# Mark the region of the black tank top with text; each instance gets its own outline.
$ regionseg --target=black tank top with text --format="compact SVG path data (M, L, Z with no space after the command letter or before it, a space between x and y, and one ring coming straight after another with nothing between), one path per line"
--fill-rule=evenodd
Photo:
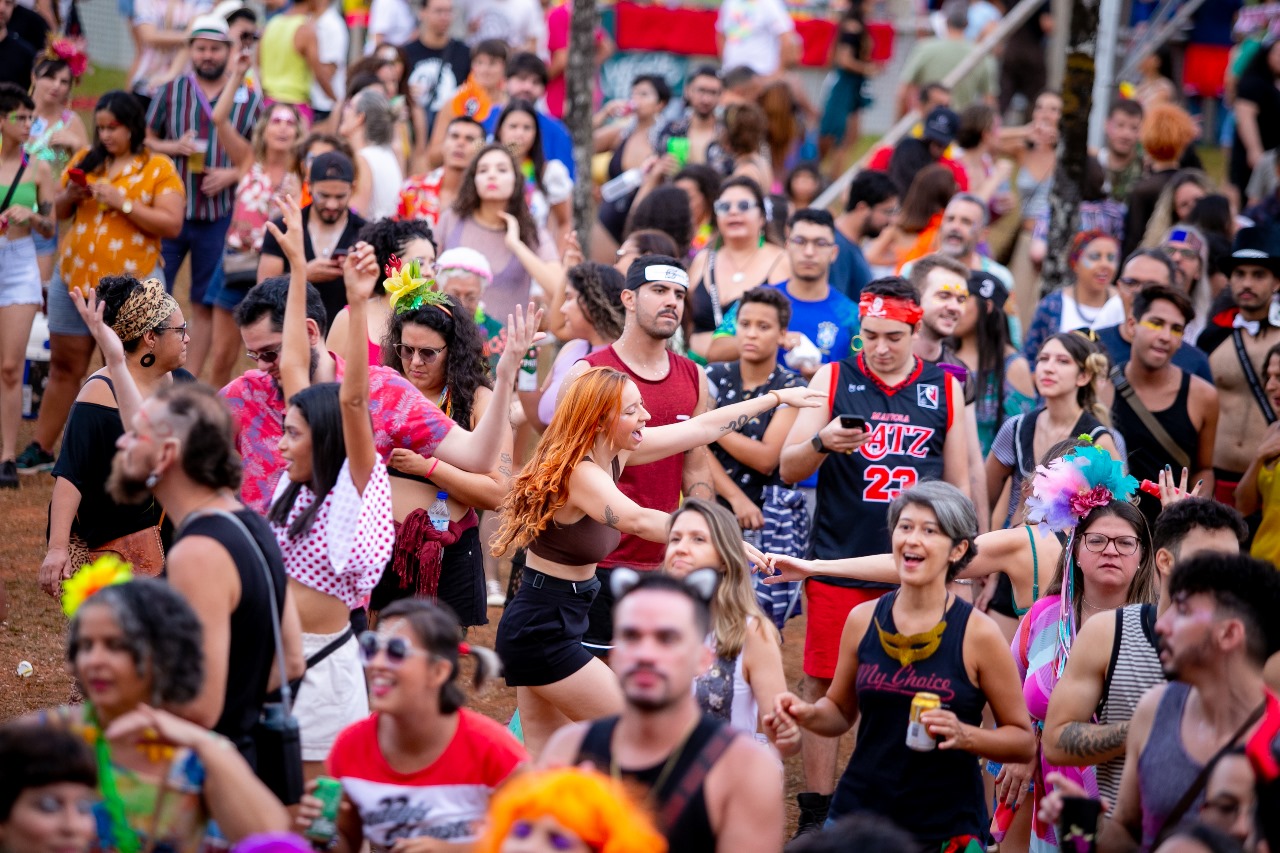
M963 657L963 642L972 606L957 596L945 613L946 625L939 647L931 656L904 667L884 651L875 622L888 633L896 632L891 610L897 593L882 596L875 605L875 617L857 648L858 665L856 683L859 713L858 732L853 755L838 784L830 806L829 818L833 820L848 814L869 812L888 818L937 851L942 842L959 835L985 836L988 821L979 761L973 754L958 750L914 751L905 745L911 703L917 691L938 694L943 707L969 726L981 726L986 697L968 676Z
M943 478L943 449L947 431L963 401L951 399L949 376L939 367L916 358L911 376L891 389L868 370L860 352L835 364L829 394L832 416L853 415L863 418L871 435L858 451L850 454L831 453L819 469L812 552L817 559L835 559L887 553L892 549L886 518L889 505L902 491L924 480ZM888 588L892 585L838 578L814 578L824 583L846 587Z

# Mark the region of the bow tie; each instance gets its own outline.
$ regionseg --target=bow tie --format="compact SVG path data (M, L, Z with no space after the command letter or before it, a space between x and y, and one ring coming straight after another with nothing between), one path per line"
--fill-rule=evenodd
M1236 314L1233 319L1232 326L1233 329L1244 329L1250 336L1255 337L1259 334L1261 327L1261 321L1255 320L1251 321L1247 320L1240 314Z

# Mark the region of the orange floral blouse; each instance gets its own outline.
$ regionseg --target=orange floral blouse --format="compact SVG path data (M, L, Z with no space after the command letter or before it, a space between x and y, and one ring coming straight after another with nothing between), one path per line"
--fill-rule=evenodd
M142 232L123 212L101 205L91 197L75 207L71 225L62 239L59 271L69 290L73 288L85 293L104 276L126 273L141 277L149 276L160 262L161 238ZM172 192L185 199L184 188L171 159L164 155L153 153L144 148L113 178L108 178L103 169L88 176L90 182L108 181L124 193L125 198L136 204L151 205L158 196ZM60 179L64 188L68 180L67 171L78 166L88 152L87 147L74 155Z

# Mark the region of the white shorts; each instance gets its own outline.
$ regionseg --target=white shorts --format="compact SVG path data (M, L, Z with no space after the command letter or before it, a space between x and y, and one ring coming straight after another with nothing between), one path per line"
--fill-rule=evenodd
M31 236L12 241L0 236L0 307L16 305L41 305L44 300L35 244Z
M313 667L309 667L298 690L293 710L300 729L302 759L309 762L325 760L338 734L345 728L369 715L367 692L363 669L358 656L358 643L352 634L343 645ZM302 633L303 653L308 659L348 630L343 631L328 635Z

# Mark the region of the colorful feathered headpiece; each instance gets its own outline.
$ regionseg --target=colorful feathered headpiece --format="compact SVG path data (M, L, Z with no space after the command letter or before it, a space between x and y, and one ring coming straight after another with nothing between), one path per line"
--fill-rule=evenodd
M1139 483L1135 478L1125 473L1123 465L1103 449L1095 445L1088 434L1079 437L1086 444L1045 466L1038 466L1033 484L1033 494L1027 500L1027 521L1042 522L1055 531L1069 534L1064 553L1063 585L1058 626L1058 645L1055 655L1056 672L1061 677L1076 634L1074 537L1079 524L1093 510L1116 501L1129 501Z
M1109 504L1112 500L1129 501L1138 485L1138 480L1125 473L1122 463L1113 459L1107 451L1093 444L1089 436L1083 435L1080 439L1089 443L1052 462L1047 466L1038 466L1033 484L1033 493L1027 500L1027 520L1034 522L1043 522L1056 532L1071 533L1092 509Z
M103 588L129 582L132 578L132 566L112 553L107 553L97 558L93 563L84 565L75 572L71 578L63 582L62 608L66 616L73 617L85 601Z
M74 81L78 81L89 69L89 58L82 44L66 38L52 39L44 51L41 58L47 60L66 62Z
M435 280L424 275L421 260L413 259L406 263L396 256L391 255L385 267L386 277L383 286L390 299L393 311L398 314L416 310L427 305L437 306L451 316L451 302L448 296L438 290Z

